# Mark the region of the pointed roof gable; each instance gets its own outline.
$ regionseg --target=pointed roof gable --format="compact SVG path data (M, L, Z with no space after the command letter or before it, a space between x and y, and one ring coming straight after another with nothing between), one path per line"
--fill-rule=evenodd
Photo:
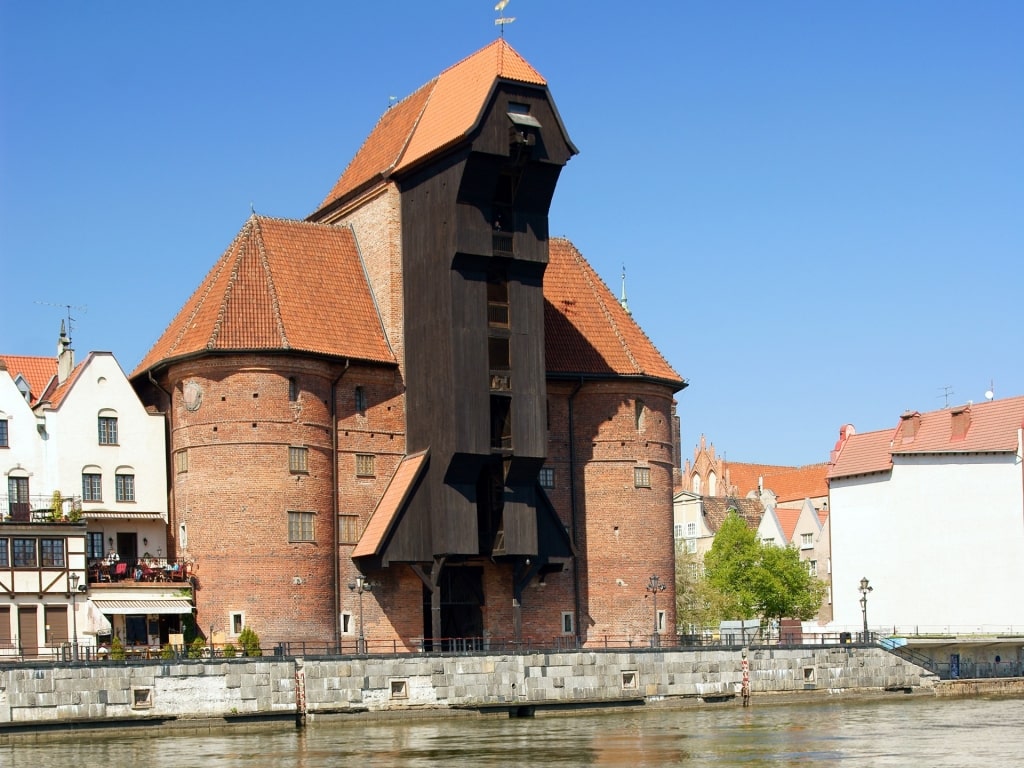
M352 559L379 555L388 535L393 529L425 465L429 452L422 451L403 458L371 516L352 554Z
M46 403L52 408L59 408L63 401L78 379L88 363L96 353L90 352L85 359L74 367L71 372L63 382L58 382L57 377L52 378L46 390L39 396L38 403Z
M383 331L351 229L253 215L136 369L132 378L163 362L205 352L230 351L290 350L392 364L396 362Z
M702 504L704 517L708 530L716 534L729 513L730 509L734 509L745 521L748 527L753 530L757 530L765 513L765 506L757 499L727 497L703 497Z
M608 375L645 377L660 380L682 390L687 384L673 369L572 243L562 237L549 240L549 263L544 275L543 290L545 301L545 350L548 375L583 376Z
M496 81L505 80L546 88L546 80L502 38L495 41L451 67L385 112L369 136L318 209L322 209L369 183L385 179L393 173L407 169L438 151L465 138L475 129Z
M4 362L13 381L20 375L29 386L30 394L29 405L34 405L48 386L50 382L57 374L57 359L52 357L9 355L0 355L0 359Z

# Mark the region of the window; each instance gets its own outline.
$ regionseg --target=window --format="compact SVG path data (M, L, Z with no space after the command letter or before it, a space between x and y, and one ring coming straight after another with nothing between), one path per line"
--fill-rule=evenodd
M689 571L690 577L696 579L699 575L699 567L698 563L690 563L688 567L689 567Z
M41 563L42 567L65 567L65 543L64 539L41 539L40 543L41 557Z
M363 387L357 386L354 391L355 410L358 415L365 416L367 409L367 400L365 391Z
M311 542L315 541L314 534L314 513L307 512L292 511L288 513L288 536L290 542Z
M288 398L290 402L295 402L298 400L299 390L297 380L293 377L288 378Z
M353 617L351 613L343 612L341 615L341 634L348 635L353 633Z
M187 449L178 451L175 454L175 461L176 471L179 473L184 473L188 472L189 466Z
M101 476L99 473L83 473L82 478L82 497L84 502L95 502L102 501Z
M817 577L817 560L807 560L807 566L808 572L811 577Z
M14 520L21 519L27 521L29 517L30 506L29 499L29 481L28 477L16 476L9 476L8 484L9 513Z
M98 436L99 444L104 445L114 445L118 443L118 421L117 417L101 416L98 419Z
M294 474L299 473L308 473L308 449L305 447L293 447L289 448L289 471Z
M487 289L488 313L488 322L491 327L509 327L509 308L508 285L503 275L493 274L488 278Z
M38 567L36 539L30 538L15 538L13 541L13 567Z
M712 496L716 496L717 482L717 478L714 472L710 472L708 478L708 491L707 495Z
M658 632L664 631L665 627L665 610L658 610L656 619L657 627Z
M813 548L813 533L805 533L801 535L801 548L806 549Z
M694 493L699 494L701 493L701 479L699 475L693 474L691 482L691 488Z
M0 447L9 447L8 419L0 419Z
M564 611L561 614L561 628L562 634L570 635L574 633L574 616L572 612Z
M340 543L345 544L357 544L359 535L359 519L358 515L343 514L339 516L339 531Z
M775 540L774 537L767 537L762 539L762 543L766 545L774 545Z
M697 534L697 526L696 522L688 522L686 525L686 537L695 537Z
M645 405L643 400L638 399L634 401L634 416L635 428L639 431L643 430L644 421Z
M5 538L0 538L0 567L10 567L10 563L9 540Z
M651 488L651 484L650 467L634 467L634 483L635 487Z
M696 539L691 538L686 540L686 550L687 554L695 554L697 550L697 543Z
M489 371L506 371L510 370L510 340L506 337L490 336L488 341Z
M375 456L371 454L356 454L356 475L360 477L371 477L375 476Z
M87 552L88 559L102 559L105 555L103 544L103 536L102 532L90 532L86 533Z
M678 540L683 538L683 526L680 524L674 524L674 538Z
M135 502L135 476L132 474L119 474L115 476L116 484L116 501L121 502Z
M551 467L544 467L540 469L539 478L540 486L546 489L553 489L555 486L555 480L554 469Z
M230 621L231 635L236 636L240 635L244 628L244 612L232 612L230 615Z

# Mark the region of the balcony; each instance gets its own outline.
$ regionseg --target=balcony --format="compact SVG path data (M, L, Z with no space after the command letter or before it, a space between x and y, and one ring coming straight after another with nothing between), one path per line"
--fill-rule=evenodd
M0 521L27 523L76 522L80 519L82 511L81 496L66 496L58 494L39 494L26 497L12 496L6 494L0 495Z

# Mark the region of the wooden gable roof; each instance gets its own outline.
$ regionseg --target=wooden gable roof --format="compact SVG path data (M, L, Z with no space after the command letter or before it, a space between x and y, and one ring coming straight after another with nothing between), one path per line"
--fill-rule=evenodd
M291 350L389 364L396 361L383 331L351 229L253 215L135 370L134 377L161 363L205 352Z
M546 88L546 80L517 52L503 39L498 39L449 68L385 112L362 146L318 208L318 212L355 192L412 167L441 150L451 146L465 138L476 128L496 82L502 80Z

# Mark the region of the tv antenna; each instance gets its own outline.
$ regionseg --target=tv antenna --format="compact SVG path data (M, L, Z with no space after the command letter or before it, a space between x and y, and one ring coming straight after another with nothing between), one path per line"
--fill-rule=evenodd
M83 314L87 313L87 305L60 304L41 301L34 301L35 304L66 309L67 315L67 333L70 338L73 333L75 318L72 317L71 311L74 310Z
M516 20L515 17L505 17L502 12L511 0L499 0L493 9L500 15L495 20L495 25L500 27L501 31L501 37L504 38L504 33L505 25L512 23Z
M945 403L944 407L947 408L949 407L949 402L950 396L954 394L953 386L947 385L940 388L944 393L938 397L944 397Z

